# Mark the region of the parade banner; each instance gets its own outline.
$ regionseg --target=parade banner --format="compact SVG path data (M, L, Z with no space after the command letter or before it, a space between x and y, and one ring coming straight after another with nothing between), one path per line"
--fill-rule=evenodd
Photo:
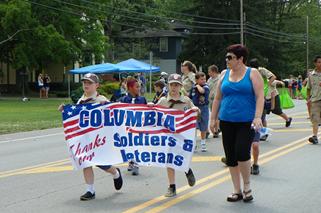
M72 105L65 105L62 113L65 138L70 155L72 163L75 169L80 169L96 165L115 165L133 160L140 165L148 166L167 167L183 171L187 171L193 154L195 143L195 133L197 113L191 110L183 111L156 106L150 106L137 104L115 103L108 103L104 105L98 104Z

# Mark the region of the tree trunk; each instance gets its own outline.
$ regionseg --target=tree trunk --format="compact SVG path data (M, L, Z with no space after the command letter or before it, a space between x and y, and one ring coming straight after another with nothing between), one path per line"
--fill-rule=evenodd
M7 92L11 91L10 90L10 84L9 86L10 82L10 76L9 78L10 72L10 64L8 59L6 64L7 66Z

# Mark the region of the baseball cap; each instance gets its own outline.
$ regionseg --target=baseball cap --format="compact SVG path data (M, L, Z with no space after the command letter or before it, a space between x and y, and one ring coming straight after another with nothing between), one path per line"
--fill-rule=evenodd
M180 83L178 84L184 85L182 83L182 79L181 75L177 74L171 74L168 79L168 83L170 84L171 83Z
M85 74L81 80L82 81L86 80L90 81L94 83L99 83L99 78L96 74L90 73L86 73L88 74Z

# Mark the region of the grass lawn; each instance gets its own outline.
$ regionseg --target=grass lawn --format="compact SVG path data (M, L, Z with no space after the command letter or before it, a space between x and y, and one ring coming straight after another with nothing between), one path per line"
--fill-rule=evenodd
M59 105L63 102L67 103L71 102L67 99L47 99L31 98L31 101L24 102L17 98L11 98L9 99L0 99L0 111L1 115L0 124L0 134L34 130L51 128L58 127L62 126L62 122L61 113L57 109Z
M31 98L31 100L26 102L21 101L21 99L17 98L6 98L4 99L0 99L0 112L1 116L0 123L0 134L4 134L18 132L36 130L60 127L62 126L62 122L61 113L57 110L58 106L62 103L71 103L71 99L63 99L53 98L47 99ZM147 92L145 96L148 101L151 101L154 95Z

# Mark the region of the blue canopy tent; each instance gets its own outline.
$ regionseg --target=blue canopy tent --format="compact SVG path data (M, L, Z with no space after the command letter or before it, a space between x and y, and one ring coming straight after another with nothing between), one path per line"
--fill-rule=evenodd
M142 62L132 58L118 63L115 65L127 67L135 69L137 69L133 72L139 72L148 73L149 71L150 75L150 94L151 92L152 73L154 72L158 72L160 71L160 67L153 66L153 65Z
M92 73L99 74L110 73L119 71L119 67L116 66L116 65L109 63L105 63L101 64L97 64L88 66L75 69L69 71L70 73L75 74L81 74Z
M151 84L151 73L154 72L159 72L160 68L131 58L131 59L126 60L116 64L107 63L99 64L92 65L75 69L70 70L69 73L74 74L84 74L89 73L102 74L119 73L119 74L123 72L139 72L150 73L150 86Z
M158 72L160 71L160 67L153 66L149 64L139 61L135 59L131 58L131 59L126 60L118 63L115 65L120 66L131 68L135 70L132 72ZM126 71L129 72L131 71Z
M88 73L103 74L113 73L130 72L159 72L161 68L133 59L129 59L116 64L107 63L99 64L97 64L88 66L70 70L69 72L72 74L84 74Z

